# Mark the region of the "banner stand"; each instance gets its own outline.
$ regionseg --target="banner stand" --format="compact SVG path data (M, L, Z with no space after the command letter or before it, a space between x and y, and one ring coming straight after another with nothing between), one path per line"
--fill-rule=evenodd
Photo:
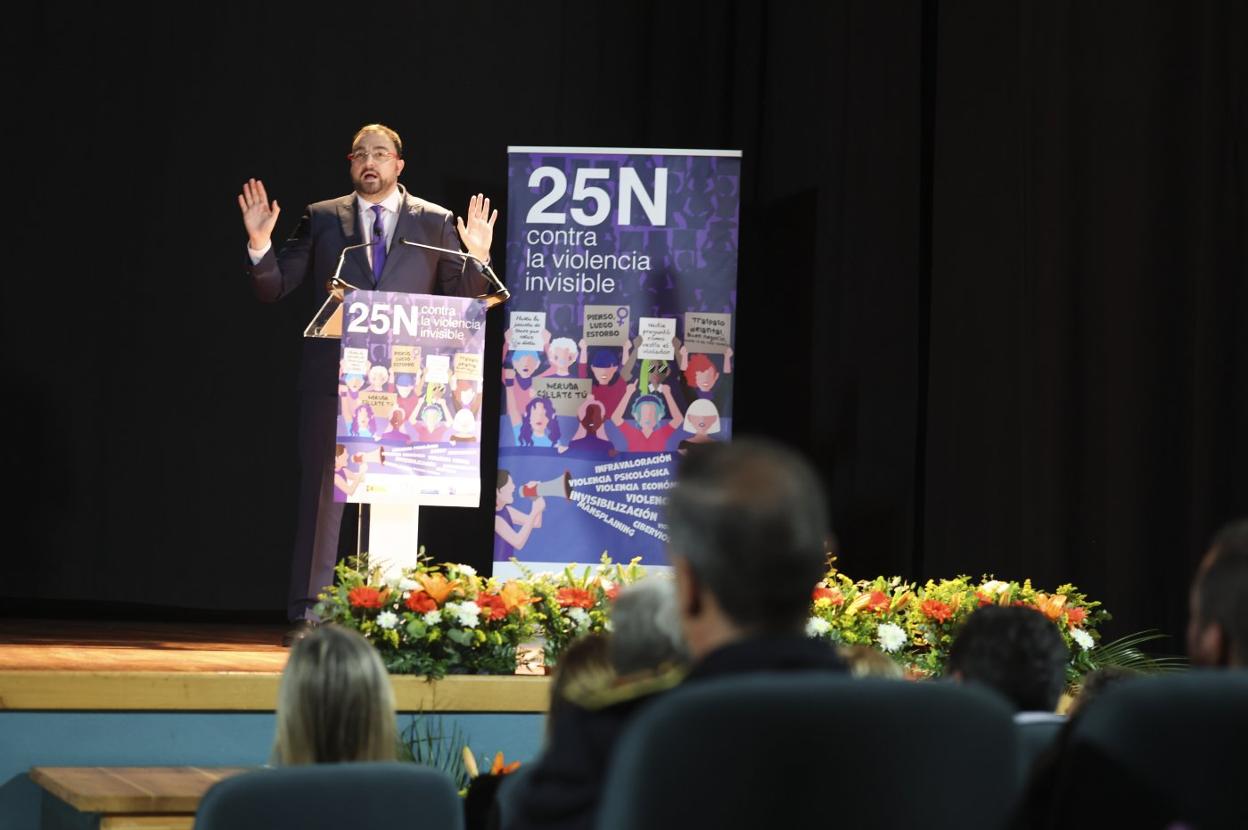
M390 504L376 503L369 506L369 567L379 567L383 578L398 577L402 570L416 567L418 559L419 506L409 504Z

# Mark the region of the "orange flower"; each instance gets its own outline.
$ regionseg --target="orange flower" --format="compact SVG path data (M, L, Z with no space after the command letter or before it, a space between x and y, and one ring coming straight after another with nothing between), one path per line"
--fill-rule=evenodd
M513 580L504 584L499 594L503 602L506 609L510 611L529 603L529 597L523 585L517 581Z
M381 608L385 601L388 592L369 586L360 586L349 590L348 595L348 601L351 607L366 610L376 610Z
M509 764L504 764L504 755L500 750L495 757L490 772L491 775L506 775L512 773L521 766L521 762L515 761Z
M417 613L425 613L437 610L438 606L437 602L424 591L414 591L409 594L405 603L405 607L410 611Z
M978 607L994 604L996 601L995 597L985 594L980 591L976 591L977 603Z
M949 620L953 616L954 610L950 605L933 599L928 599L923 602L920 609L924 615L934 620L939 623L943 623Z
M844 604L844 597L840 591L836 589L831 589L824 587L816 587L812 594L812 601L816 602L822 599L828 600L831 605L840 606Z
M417 579L421 584L425 591L438 605L442 605L459 585L459 580L448 581L442 573L428 574L422 573L417 575Z
M482 593L477 597L476 602L478 606L485 615L487 620L497 620L507 616L508 610L502 597L497 594Z
M887 613L891 604L891 600L887 594L882 591L876 590L871 592L864 606L869 610L881 615Z
M1054 595L1036 594L1035 605L1037 609L1044 613L1046 617L1055 622L1060 619L1065 610L1066 595Z
M1085 608L1074 606L1069 606L1065 611L1068 622L1071 626L1077 626L1084 622L1087 617L1088 613Z
M558 590L556 596L556 600L561 607L579 607L585 609L589 609L593 607L594 603L593 599L589 592L580 588L565 587Z

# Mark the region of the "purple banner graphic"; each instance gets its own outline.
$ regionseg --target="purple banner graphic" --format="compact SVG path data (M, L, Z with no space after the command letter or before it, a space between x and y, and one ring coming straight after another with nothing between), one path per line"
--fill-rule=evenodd
M512 293L504 339L499 465L495 498L494 573L514 574L513 557L530 569L549 570L573 563L596 563L604 552L619 562L639 556L646 565L665 564L663 506L681 455L731 436L739 210L740 152L730 151L509 148L507 283Z
M335 501L476 507L480 498L480 417L486 306L474 299L389 292L355 291L345 296L339 383L339 406L335 463Z

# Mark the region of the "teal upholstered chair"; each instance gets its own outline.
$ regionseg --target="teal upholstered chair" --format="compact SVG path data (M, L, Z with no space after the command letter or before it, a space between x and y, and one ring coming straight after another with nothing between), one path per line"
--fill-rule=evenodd
M1178 675L1138 679L1108 689L1082 712L1059 763L1058 783L1051 810L1049 825L1068 827L1072 815L1090 827L1098 821L1103 826L1218 828L1248 828L1248 671L1198 670Z
M660 830L695 827L849 827L994 828L1006 824L1018 790L1016 734L1009 705L992 692L945 683L849 678L810 673L716 679L688 685L667 694L645 710L625 734L614 756L598 825L609 830Z
M227 779L213 786L202 799L195 821L195 830L352 830L418 828L425 830L463 830L463 808L452 780L442 772L410 763L350 763L310 765L260 770Z

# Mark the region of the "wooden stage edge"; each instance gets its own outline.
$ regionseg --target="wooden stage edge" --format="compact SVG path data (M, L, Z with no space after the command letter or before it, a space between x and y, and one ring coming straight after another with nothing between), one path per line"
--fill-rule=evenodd
M280 678L288 650L281 646L282 626L237 626L233 625L1 620L0 625L0 711L200 711L273 712ZM436 681L414 676L391 676L399 712L543 713L548 709L549 679L543 676L455 676Z
M0 711L274 711L280 675L255 673L187 672L0 671ZM549 705L549 679L545 677L501 676L451 676L432 682L423 677L391 676L397 710L403 712L545 713Z

